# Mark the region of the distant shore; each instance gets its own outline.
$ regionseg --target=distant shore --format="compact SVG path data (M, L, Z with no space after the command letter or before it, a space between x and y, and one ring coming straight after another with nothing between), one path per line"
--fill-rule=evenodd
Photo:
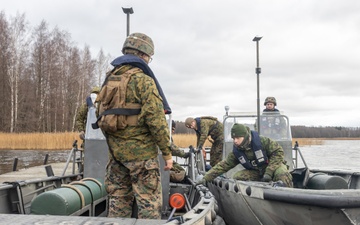
M81 141L77 132L66 132L62 133L0 133L0 150L67 150L71 149L74 142L76 139L78 142L78 147L82 141ZM196 146L196 134L174 134L173 137L174 143L181 148L187 148L191 145ZM296 140L300 146L307 145L321 145L326 138L293 138L293 146ZM333 138L330 140L360 140L360 138ZM205 147L209 147L212 145L208 139L205 143Z

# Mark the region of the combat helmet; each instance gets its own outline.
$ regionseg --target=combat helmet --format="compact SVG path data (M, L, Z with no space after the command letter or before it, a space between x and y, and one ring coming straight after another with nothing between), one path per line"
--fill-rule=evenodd
M265 100L264 105L265 105L270 102L271 103L273 103L275 107L277 105L275 97L267 97Z
M142 33L131 33L126 39L123 45L122 52L123 53L125 54L125 50L126 48L135 49L141 52L146 54L146 55L150 56L154 55L154 45L152 39L146 35Z
M100 91L100 88L98 86L94 86L91 91L91 93L96 93L97 95Z

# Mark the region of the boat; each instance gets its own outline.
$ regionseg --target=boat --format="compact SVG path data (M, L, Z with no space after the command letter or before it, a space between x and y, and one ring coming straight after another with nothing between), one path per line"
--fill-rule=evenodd
M237 171L243 169L240 164L226 173L216 178L211 182L207 182L206 186L215 197L219 206L219 216L223 218L228 225L300 225L308 224L315 225L349 225L360 224L360 172L341 170L336 169L330 170L312 169L308 167L299 147L295 140L293 146L289 119L286 115L278 113L263 114L242 112L243 113L229 112L228 106L223 119L224 127L224 144L223 159L232 152L233 146L233 141L230 134L231 128L234 123L241 123L247 125L254 131L256 123L260 121L260 134L265 133L262 127L261 122L268 117L275 117L285 121L284 131L275 128L269 133L269 137L275 140L283 147L285 154L285 159L293 177L294 188L283 187L277 182L269 182L241 181L232 179L232 175Z
M195 185L195 181L204 169L204 161L201 153L192 151L190 157L180 164L186 169L186 176L182 182L170 182L170 173L161 169L161 179L163 194L162 218L159 220L145 219L129 218L107 218L108 199L104 184L105 169L108 157L106 140L101 131L92 129L91 124L96 121L95 108L91 106L88 113L84 152L78 149L77 142L74 142L64 169L72 167L73 174L67 175L63 174L55 176L50 166L43 166L48 176L35 179L4 182L0 185L0 220L2 224L121 224L145 224L149 225L154 224L218 225L225 224L222 218L217 215L218 208L216 200L208 188ZM164 165L161 155L158 155L163 169Z

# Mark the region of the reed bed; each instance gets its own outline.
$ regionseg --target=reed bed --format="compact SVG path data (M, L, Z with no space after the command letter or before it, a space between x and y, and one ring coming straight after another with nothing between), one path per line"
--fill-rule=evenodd
M0 150L68 150L72 148L72 145L75 140L78 140L78 143L81 143L78 133L74 132L65 132L61 133L0 133Z
M77 132L64 132L62 133L0 133L0 150L68 150L72 148L72 144L77 139L80 147L81 140L80 140ZM187 148L191 145L197 148L196 144L197 138L195 134L174 134L173 137L174 143L178 146L182 148ZM311 145L322 145L326 139L322 138L294 138L292 145L294 145L296 140L300 146ZM204 147L210 147L211 143L208 139L205 143Z

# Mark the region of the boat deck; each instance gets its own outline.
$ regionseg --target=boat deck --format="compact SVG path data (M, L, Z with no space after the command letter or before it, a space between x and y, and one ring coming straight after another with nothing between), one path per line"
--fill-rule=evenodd
M153 220L145 219L123 218L118 218L96 217L87 217L73 216L69 217L63 216L38 215L22 215L4 214L0 214L1 224L13 225L24 225L53 224L61 225L66 224L76 224L99 225L109 224L116 225L155 225L162 224L166 223L166 220Z
M32 167L26 169L22 169L20 170L2 174L0 174L0 184L6 182L21 181L34 179L45 178L47 177L47 173L45 167L51 165L51 166L54 176L61 176L65 167L66 163L55 163L51 164ZM65 175L69 175L72 174L72 164L70 164L65 172Z

